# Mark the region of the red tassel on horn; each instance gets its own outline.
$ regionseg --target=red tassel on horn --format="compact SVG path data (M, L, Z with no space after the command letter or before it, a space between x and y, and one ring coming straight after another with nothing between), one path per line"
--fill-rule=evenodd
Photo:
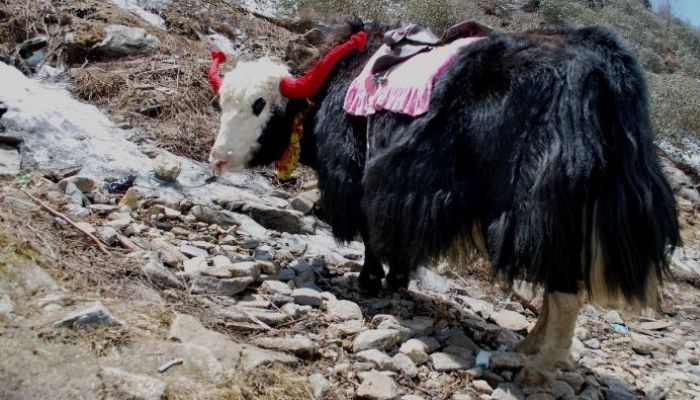
M217 94L219 93L219 90L222 84L222 79L218 71L219 65L226 62L226 55L221 51L217 50L213 50L211 53L212 62L209 69L208 74L209 83Z
M326 54L322 59L317 62L315 66L301 77L297 78L284 78L280 83L280 91L283 96L290 98L309 98L316 94L320 89L328 75L340 59L349 52L356 49L363 49L367 40L367 32L361 31L354 34L344 43L335 47Z

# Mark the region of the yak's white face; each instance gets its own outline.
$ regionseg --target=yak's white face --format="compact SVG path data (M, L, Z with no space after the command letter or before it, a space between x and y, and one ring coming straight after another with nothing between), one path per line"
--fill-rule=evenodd
M258 140L275 113L282 113L287 105L288 100L280 94L279 85L282 78L290 75L286 67L268 57L251 62L241 62L230 72L226 74L219 92L219 100L222 111L220 129L210 155L210 161L216 173L243 169L249 164L260 145Z

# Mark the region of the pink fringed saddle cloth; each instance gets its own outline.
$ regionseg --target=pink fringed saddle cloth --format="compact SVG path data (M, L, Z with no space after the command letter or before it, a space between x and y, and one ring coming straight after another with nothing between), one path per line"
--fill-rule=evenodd
M367 63L361 73L352 82L345 97L344 108L350 115L367 116L383 110L414 116L424 114L429 110L433 84L447 68L461 49L484 38L491 33L490 29L470 21L457 27L464 29L462 26L469 24L469 29L474 30L476 26L484 36L475 36L456 39L451 38L448 44L424 47L408 57L407 61L401 61L378 73L372 73L388 59L400 59L390 45L382 45ZM412 31L417 26L413 25L388 33L385 37L385 43L396 39L397 35L407 38L411 36L423 38L424 32Z

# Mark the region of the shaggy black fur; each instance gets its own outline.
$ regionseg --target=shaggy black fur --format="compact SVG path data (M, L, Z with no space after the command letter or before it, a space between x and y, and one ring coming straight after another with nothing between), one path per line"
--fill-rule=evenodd
M378 290L383 274L380 261L389 263L388 284L405 287L409 271L446 253L454 245L470 238L476 223L483 238L495 273L511 280L522 279L541 284L551 291L576 292L580 280L588 285L594 239L600 240L608 287L623 294L628 300L644 299L647 279L653 272L660 278L668 266L669 251L680 242L675 201L654 151L644 74L632 54L613 33L599 27L576 30L543 30L520 34L498 34L465 48L435 85L430 112L415 119L384 112L370 118L371 144L367 150L367 120L347 115L342 107L347 88L377 46L347 56L336 69L317 101L320 105L314 120L314 147L304 146L303 152L313 153L313 167L318 171L322 202L337 239L347 241L361 233L368 251L360 283L368 290Z

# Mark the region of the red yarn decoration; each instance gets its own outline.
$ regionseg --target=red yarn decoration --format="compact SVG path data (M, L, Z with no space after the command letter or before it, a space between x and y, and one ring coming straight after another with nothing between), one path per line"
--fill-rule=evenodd
M361 31L354 34L345 42L335 47L326 54L322 59L317 62L315 66L301 77L295 79L290 77L283 78L280 84L280 91L282 95L288 98L308 98L313 96L319 91L325 80L330 72L340 59L349 52L356 49L363 49L367 40L367 32Z
M222 79L218 72L219 65L226 62L226 55L221 51L217 50L213 50L211 53L212 62L209 69L208 74L208 79L210 84L216 93L218 94L220 88L222 84Z

